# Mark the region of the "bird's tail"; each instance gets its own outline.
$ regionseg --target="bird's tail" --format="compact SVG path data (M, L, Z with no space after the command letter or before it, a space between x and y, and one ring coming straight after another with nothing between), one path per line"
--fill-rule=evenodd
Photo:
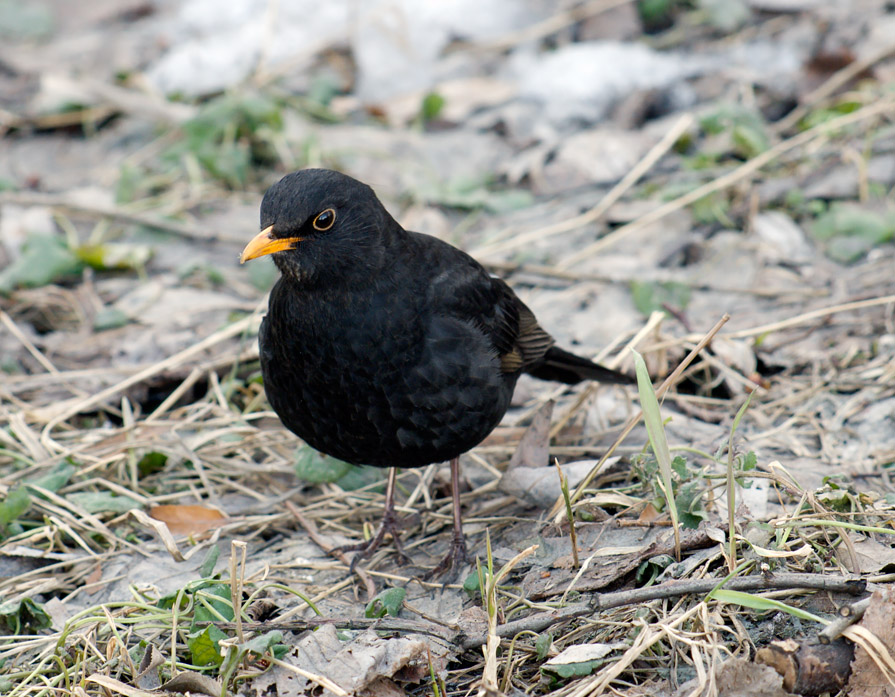
M574 384L587 380L593 380L605 383L616 384L634 384L635 380L629 376L607 368L553 345L546 353L541 361L526 371L533 376L540 379L560 382L568 384Z

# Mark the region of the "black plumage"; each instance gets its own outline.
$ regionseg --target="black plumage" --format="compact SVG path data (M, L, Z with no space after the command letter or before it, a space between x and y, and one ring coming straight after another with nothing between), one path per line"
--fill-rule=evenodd
M499 423L507 409L518 377L523 373L572 384L585 380L626 383L631 379L557 347L532 314L505 282L492 276L469 255L431 236L405 230L389 215L369 186L338 172L310 168L287 175L267 191L261 206L261 232L245 248L241 261L271 253L281 275L271 293L268 312L259 334L261 364L267 398L286 427L318 450L348 462L383 467L418 467L451 459L454 470L458 456L480 443ZM454 553L462 556L462 533L456 531ZM395 521L391 510L386 510L386 523Z

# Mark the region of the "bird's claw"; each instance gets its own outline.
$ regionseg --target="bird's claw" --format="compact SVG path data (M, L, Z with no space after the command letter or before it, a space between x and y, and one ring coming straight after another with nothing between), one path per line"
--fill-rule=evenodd
M468 562L469 557L465 538L461 532L459 536L455 534L452 539L451 547L448 553L435 568L426 574L424 578L428 580L434 578L443 578L445 584L455 580L463 566Z
M402 528L401 521L392 510L387 510L375 536L368 541L354 544L344 545L333 549L333 553L359 552L350 560L349 569L352 574L358 562L372 555L381 545L387 534L391 535L395 549L399 558L403 562L410 562L409 558L404 551L401 541L400 532Z

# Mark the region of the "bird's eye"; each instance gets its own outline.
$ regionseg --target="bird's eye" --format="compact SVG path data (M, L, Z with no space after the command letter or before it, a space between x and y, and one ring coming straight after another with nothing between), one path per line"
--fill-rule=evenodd
M336 215L333 209L329 208L318 214L312 223L314 228L319 231L328 231L334 224Z

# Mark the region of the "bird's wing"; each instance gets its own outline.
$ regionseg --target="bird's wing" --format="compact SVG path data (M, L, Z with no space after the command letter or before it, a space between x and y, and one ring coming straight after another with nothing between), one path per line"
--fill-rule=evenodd
M468 263L464 265L451 264L450 269L432 278L429 295L437 304L439 312L451 315L475 326L490 340L499 359L502 372L507 373L521 372L538 363L554 343L553 338L541 328L532 312L501 279L490 276L480 265L468 256Z

